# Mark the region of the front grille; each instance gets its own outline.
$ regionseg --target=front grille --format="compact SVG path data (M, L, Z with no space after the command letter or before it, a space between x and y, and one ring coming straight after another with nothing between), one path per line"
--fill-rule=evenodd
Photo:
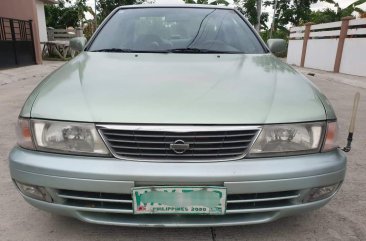
M80 208L85 211L107 212L133 214L132 199L131 194L104 193L98 192L87 192L68 190L58 190L57 195L59 199L58 202L66 205ZM229 194L227 197L227 206L226 213L228 214L257 212L260 211L274 211L279 208L290 206L296 204L301 192L297 191L287 191L263 193L241 194Z
M186 160L196 161L209 160L230 160L242 158L252 144L259 132L260 127L224 126L130 126L102 125L104 126L97 126L103 138L111 151L117 158L139 160L171 160L175 161Z

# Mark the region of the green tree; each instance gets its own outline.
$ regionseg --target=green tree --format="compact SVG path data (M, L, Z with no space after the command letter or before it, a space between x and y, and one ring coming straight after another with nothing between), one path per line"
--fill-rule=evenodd
M265 19L266 20L268 20L268 13L263 13L262 10L262 0L234 0L234 2L240 10L242 8L242 12L247 18L255 27L258 32L260 32L260 29L264 27L267 28Z
M340 8L339 4L336 2L332 1L328 1L329 3L333 3L336 8L336 10L331 9L327 8L323 10L314 11L311 13L310 22L312 22L317 24L321 23L325 23L339 21L344 17L352 15L355 12L359 13L360 15L365 14L365 11L358 7L360 5L366 2L366 0L359 0L361 1L356 1L344 8Z
M59 28L65 28L70 26L72 27L76 27L78 26L79 16L78 12L76 8L72 6L68 7L66 7L66 2L70 3L70 1L58 0L58 4L52 5L45 5L45 10L46 24L48 27Z
M358 0L356 1L355 1L343 9L339 7L339 4L334 2L335 1L331 1L335 6L337 9L336 13L340 19L343 17L352 15L352 13L356 12L360 14L362 14L366 12L360 8L359 7L361 4L366 3L366 0Z
M45 5L45 9L46 23L48 27L60 28L73 27L78 27L78 26L82 27L83 22L86 21L85 16L85 12L87 12L90 7L87 6L86 0L78 0L74 1L68 0L58 0L58 4L52 5Z
M312 12L310 18L310 22L312 22L316 24L323 23L325 23L339 21L341 17L337 14L337 12L329 8L327 8L323 10L314 11Z
M268 21L269 13L265 12L258 11L258 5L259 1L257 0L234 0L235 4L248 20L253 26L257 26L256 29L258 30L263 29L268 29L267 23ZM260 22L260 26L258 28L257 24L258 24L258 12L261 12Z
M81 28L83 27L83 23L86 19L85 18L85 12L87 12L89 8L87 5L86 0L76 0L73 6L74 7L78 14L78 16L79 24Z
M319 1L317 0L295 0L291 1L287 0L278 0L276 8L275 17L276 22L275 25L275 30L279 26L285 26L291 24L296 26L309 21L311 13L311 5ZM276 1L273 0L269 1L265 1L264 4L266 6L274 6Z
M147 1L148 0L98 0L97 4L98 18L98 22L100 22L104 20L116 7L124 5L128 5L141 4ZM148 2L152 2L154 1L150 1Z
M216 0L212 1L206 0L184 0L186 4L203 4L220 5L226 5L226 6L230 3L225 0Z
M251 24L255 25L258 23L257 12L257 4L258 0L234 0L235 5L237 6L240 11L244 14ZM201 4L222 5L229 5L229 2L225 0L217 0L213 1L207 0L183 0L188 4ZM266 24L268 20L268 13L262 13L261 18L261 24L262 28L266 29L268 28Z
M333 0L291 0L293 1L285 0L278 0L277 7L275 15L275 19L274 32L279 28L285 27L289 24L296 26L302 25L308 22L314 22L337 21L341 19L342 17L351 15L354 11L361 13L365 12L357 6L366 3L366 0L359 0L355 1L351 4L345 8L341 9L338 4L338 3ZM337 11L334 11L329 8L322 11L317 11L315 12L311 11L311 5L318 2L325 2L333 4L337 9ZM274 0L268 0L264 2L264 6L273 6L275 2Z

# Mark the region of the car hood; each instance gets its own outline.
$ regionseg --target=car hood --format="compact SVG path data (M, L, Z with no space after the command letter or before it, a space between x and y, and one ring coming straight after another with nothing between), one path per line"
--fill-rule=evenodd
M250 55L228 54L221 55L209 54L164 54L100 53L84 52L52 74L39 85L29 99L33 103L30 114L32 118L40 118L62 120L104 123L137 123L182 124L258 124L315 121L327 119L324 107L318 96L317 91L308 80L290 67L270 54L258 55Z

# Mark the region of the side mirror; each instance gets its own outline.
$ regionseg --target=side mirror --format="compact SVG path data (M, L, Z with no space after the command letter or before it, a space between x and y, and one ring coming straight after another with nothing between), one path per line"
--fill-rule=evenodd
M83 51L85 45L87 41L88 40L84 37L75 37L70 40L70 45L71 49L76 50L74 51L79 51L79 52Z
M286 52L287 49L287 45L285 40L281 39L269 39L267 42L267 44L270 50L273 54L278 54Z

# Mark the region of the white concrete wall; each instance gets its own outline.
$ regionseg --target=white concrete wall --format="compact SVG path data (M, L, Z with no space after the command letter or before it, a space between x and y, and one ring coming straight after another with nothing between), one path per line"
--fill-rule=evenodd
M309 39L308 41L304 67L317 69L329 71L334 71L334 66L337 50L338 43L338 39Z
M39 33L40 42L44 42L47 41L47 32L46 21L45 17L44 4L42 1L38 0L36 0L37 18L38 19Z
M290 64L299 66L301 63L301 57L303 44L303 40L290 40L289 42L287 59L287 63Z
M328 71L334 71L337 52L341 30L342 21L330 23L311 25L305 58L304 67L318 69ZM366 76L366 19L362 18L363 19L354 19L349 21L349 26L344 46L339 72L342 73L361 76ZM290 38L287 59L287 63L299 66L301 65L301 60L302 52L305 27L294 27L290 29Z
M340 72L342 73L361 76L366 76L366 38L347 38L345 41L342 59L341 61Z

